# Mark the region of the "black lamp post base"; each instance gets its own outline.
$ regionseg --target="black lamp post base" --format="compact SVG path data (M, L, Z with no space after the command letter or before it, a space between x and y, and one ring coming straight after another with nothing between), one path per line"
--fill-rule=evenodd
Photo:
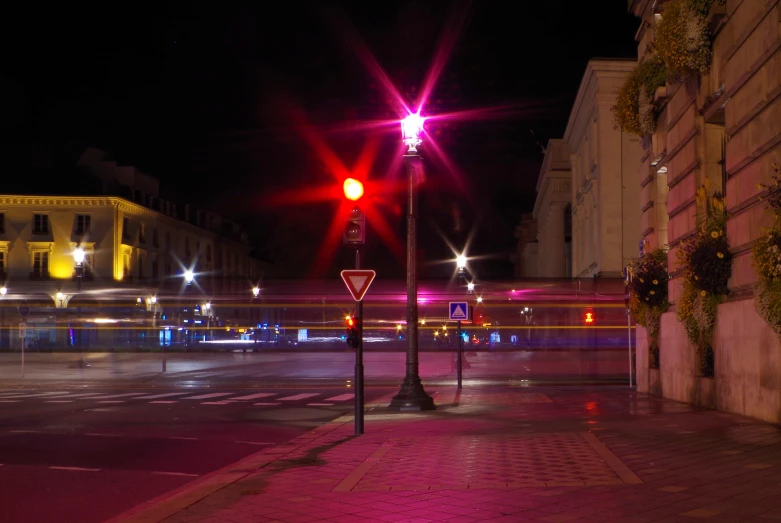
M413 411L436 410L433 398L427 394L423 388L420 378L416 376L406 376L402 384L400 392L393 398L388 408L391 410L404 411Z

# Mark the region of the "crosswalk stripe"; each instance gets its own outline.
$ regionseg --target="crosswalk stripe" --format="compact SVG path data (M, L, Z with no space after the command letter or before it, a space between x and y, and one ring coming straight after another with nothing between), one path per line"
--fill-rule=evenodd
M120 394L112 394L108 395L96 396L89 399L94 399L99 400L116 398L134 396L139 396L145 394L143 393L124 393Z
M324 401L343 401L355 398L353 393L347 393L349 394L344 394L324 399L326 400Z
M133 399L155 399L174 396L189 394L186 392L177 392L175 393L171 393L157 394L141 396Z
M60 395L64 392L45 392L43 393L39 393L27 394L29 393L10 395L4 396L4 398L21 398L38 397L47 396Z
M266 397L273 396L278 393L256 393L258 394L254 394L243 396L232 398L230 398L230 401L239 400L250 400L258 398L262 398Z
M332 406L335 404L331 403L308 403L307 406Z
M169 404L178 403L178 400L161 400L159 401L151 401L148 403L153 404Z
M205 399L213 398L235 394L232 392L229 392L225 393L212 393L195 396L183 398L180 399L192 399L190 400Z
M276 398L280 401L292 401L309 398L312 397L319 395L321 393L301 393L303 394L299 394L291 396L279 398Z
M51 396L52 398L56 397L58 398L62 397L75 398L85 398L94 396L98 396L105 395L104 391L99 393L89 393L73 394L67 393L59 394L55 396Z
M257 406L277 406L281 404L279 403L266 403L263 402L259 403L255 403L252 405Z

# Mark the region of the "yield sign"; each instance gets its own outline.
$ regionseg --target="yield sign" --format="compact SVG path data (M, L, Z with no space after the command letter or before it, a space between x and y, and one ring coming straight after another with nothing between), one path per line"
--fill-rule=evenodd
M355 301L361 301L376 275L375 270L341 270L341 276Z

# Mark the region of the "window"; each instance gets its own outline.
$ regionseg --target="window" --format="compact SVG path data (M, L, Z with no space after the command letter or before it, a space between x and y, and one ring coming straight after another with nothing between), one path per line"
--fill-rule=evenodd
M130 254L124 254L123 257L123 279L127 279L131 277L130 265L130 261L131 257Z
M207 245L206 254L206 259L207 263L211 263L212 261L212 247L211 245Z
M122 239L127 241L130 237L129 226L129 219L126 217L123 218L122 227Z
M5 215L4 213L0 213L0 234L5 234Z
M0 251L0 274L4 274L6 270L6 255L5 251Z
M80 236L88 235L91 231L91 215L76 215L75 228L75 235Z
M154 247L159 247L159 232L157 228L154 228L153 231L152 242Z
M49 252L43 251L37 251L32 253L32 265L31 278L38 279L44 279L49 277Z
M33 235L42 235L49 234L49 216L45 214L34 214L33 225Z
M170 277L172 273L172 267L170 262L167 262L165 268L165 273L167 277Z
M184 245L185 255L186 259L191 257L191 251L189 237L185 237L185 241Z
M143 281L144 277L144 269L145 259L143 256L139 256L138 259L138 279Z
M159 272L158 274L159 269L158 260L154 259L151 264L152 279L153 281L157 281L159 276Z
M170 232L166 232L166 246L165 244L166 250L170 251L171 247L171 234Z
M146 241L145 224L141 223L139 227L139 243L146 243Z

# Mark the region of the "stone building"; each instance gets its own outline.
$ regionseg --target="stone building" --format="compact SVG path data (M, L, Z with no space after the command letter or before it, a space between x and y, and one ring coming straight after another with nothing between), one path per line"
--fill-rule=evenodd
M197 211L160 198L157 180L130 167L119 167L104 158L102 151L87 150L80 161L86 176L93 175L103 181L105 190L118 196L96 195L53 196L45 195L0 195L0 299L3 313L0 322L0 349L20 346L22 337L15 334L20 322L26 325L25 340L29 347L52 348L82 347L115 348L122 345L153 347L183 341L191 325L227 326L241 323L245 326L255 323L248 307L236 307L232 301L248 302L263 273L262 263L251 256L250 241L238 225L210 212ZM184 281L191 271L192 282Z
M781 423L781 345L775 333L757 313L752 298L752 287L757 278L752 265L751 246L773 220L761 198L762 189L758 184L772 183L773 164L781 163L781 6L778 0L727 0L725 6L715 2L707 17L712 56L709 70L669 82L657 89L654 101L660 112L653 135L644 137L639 172L642 237L650 248L668 245L669 299L673 307L661 317L659 369L650 369L646 330L638 328L637 360L638 390ZM682 241L697 234L703 209L696 197L698 187L703 187L708 186L707 202L716 191L724 193L728 218L726 234L733 257L728 300L718 306L712 345L714 356L714 378L701 376L697 349L688 340L684 326L676 317L677 304L683 289L683 276L676 257ZM647 55L659 24L664 18L666 2L651 0L628 0L629 10L641 20L636 38L641 62Z
M596 59L588 62L568 122L563 139L549 141L538 181L534 217L537 222L538 252L537 276L563 278L618 278L631 257L636 256L639 237L639 190L635 182L637 160L641 150L638 138L614 127L611 109L616 99L616 92L633 66L635 61Z

